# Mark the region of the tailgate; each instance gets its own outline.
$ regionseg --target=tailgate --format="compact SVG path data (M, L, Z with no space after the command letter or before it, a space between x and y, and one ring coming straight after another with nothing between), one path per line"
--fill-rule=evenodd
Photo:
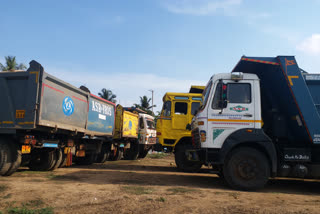
M125 137L129 137L138 138L138 115L127 111L123 111L123 117L122 132L122 136Z

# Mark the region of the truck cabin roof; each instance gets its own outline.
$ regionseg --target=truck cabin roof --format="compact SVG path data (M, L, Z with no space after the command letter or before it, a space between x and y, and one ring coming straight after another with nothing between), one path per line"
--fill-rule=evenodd
M168 100L188 100L190 98L197 98L202 100L202 94L200 93L179 93L171 92L167 92L163 97L163 102L167 101Z

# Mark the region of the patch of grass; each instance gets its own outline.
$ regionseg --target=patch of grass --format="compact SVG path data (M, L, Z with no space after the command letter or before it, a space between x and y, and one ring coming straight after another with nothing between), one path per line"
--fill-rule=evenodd
M148 154L147 158L148 157L154 159L160 159L165 157L169 155L165 153L155 153L153 154Z
M41 199L36 199L38 200L31 200L25 203L23 203L23 206L26 207L39 207L45 204Z
M7 199L11 198L12 194L7 194L9 195L5 195L3 198L3 199Z
M12 207L8 209L7 208L7 213L10 214L53 214L54 212L52 207L49 207L37 209L31 209L24 207L18 208L20 207Z
M150 194L153 192L153 189L149 188L147 188L140 186L124 186L120 188L122 189L122 190L128 193L137 195Z
M223 192L214 192L214 194L218 195L223 194Z
M9 187L7 185L3 184L1 184L0 187L0 193L6 191Z
M47 177L48 178L54 180L80 180L81 178L76 176L66 175L56 175L52 174Z
M33 179L28 182L44 182L46 180L40 179Z
M194 189L190 189L181 187L176 187L178 188L170 188L166 190L172 193L170 194L174 194L185 193L198 191Z
M233 197L234 199L238 199L240 195L239 193L233 192L228 194L230 195L229 196Z
M161 197L157 200L161 202L165 202L167 200L163 197Z
M46 171L36 171L26 170L24 171L19 172L16 174L20 173L18 174L46 174L50 172Z

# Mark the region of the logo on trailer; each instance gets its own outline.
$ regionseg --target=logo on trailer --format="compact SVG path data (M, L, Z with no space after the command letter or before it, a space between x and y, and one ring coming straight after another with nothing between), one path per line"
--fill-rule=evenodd
M129 127L128 125L129 129L130 130L131 130L133 125L131 119L129 122Z
M248 108L246 108L242 106L238 105L239 106L231 107L230 110L238 112L248 111Z
M63 111L66 116L69 116L73 114L74 110L74 103L72 99L68 96L66 96L63 100L62 107Z

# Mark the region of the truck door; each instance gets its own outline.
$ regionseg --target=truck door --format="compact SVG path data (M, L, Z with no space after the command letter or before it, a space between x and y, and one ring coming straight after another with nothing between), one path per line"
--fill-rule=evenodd
M255 111L253 87L254 80L241 80L236 82L231 80L218 80L215 84L215 89L212 95L210 106L208 106L208 130L207 137L208 135L207 147L216 148L220 148L225 140L229 135L237 130L247 128L255 128Z
M172 127L174 129L180 129L185 130L188 123L188 98L187 96L186 100L178 100L173 102L173 114L174 114L172 118L173 122Z

